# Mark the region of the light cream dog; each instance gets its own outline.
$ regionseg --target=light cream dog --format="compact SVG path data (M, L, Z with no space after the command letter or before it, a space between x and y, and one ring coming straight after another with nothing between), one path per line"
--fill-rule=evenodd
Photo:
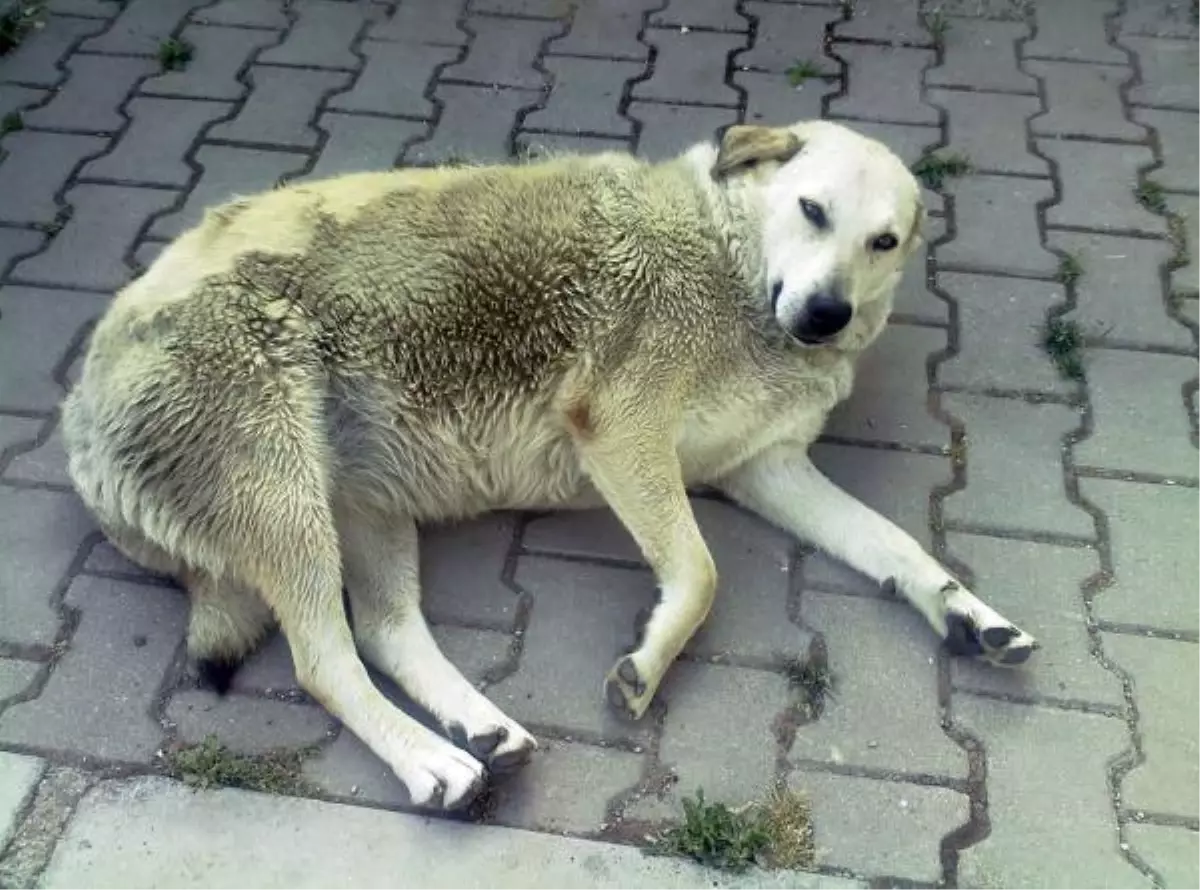
M113 542L135 561L180 578L191 596L189 654L207 666L235 665L277 620L288 640L301 684L394 769L417 803L455 807L473 798L489 768L507 769L527 760L535 740L470 685L438 651L419 608L417 521L454 520L490 510L609 505L633 536L656 574L662 594L635 651L619 659L605 681L607 698L632 717L642 716L668 667L709 613L718 578L684 488L704 482L906 596L955 652L1009 665L1025 661L1037 644L965 589L908 535L828 482L805 456L831 408L850 393L856 356L883 330L906 256L919 244L922 213L917 182L889 150L840 126L813 121L786 128L739 126L667 163L652 165L619 154L558 158L524 165L393 171L288 187L221 206L168 248L145 275L122 291L94 332L81 380L62 408L74 484ZM427 730L391 705L369 680L360 653L433 714L458 746Z

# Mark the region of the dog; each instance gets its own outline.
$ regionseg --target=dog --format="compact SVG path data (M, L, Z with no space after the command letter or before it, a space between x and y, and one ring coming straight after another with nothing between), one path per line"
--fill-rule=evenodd
M906 258L920 245L923 213L917 181L888 148L837 124L815 121L785 126L731 126L721 138L654 165L624 154L564 155L526 163L392 170L287 186L212 209L118 295L93 332L81 377L61 408L72 483L113 544L136 563L177 578L190 595L188 655L220 685L277 621L289 644L300 684L393 769L417 805L458 809L480 792L487 775L526 763L537 741L467 682L438 650L420 610L417 522L453 521L498 509L609 507L635 538L662 592L634 651L617 659L603 685L610 704L635 720L646 711L667 669L708 614L717 588L717 572L689 505L687 486L704 484L900 593L957 654L1015 666L1038 648L1034 639L979 600L906 533L826 480L806 457L830 410L851 393L856 358L884 329ZM393 707L368 678L364 657L434 716L454 744Z

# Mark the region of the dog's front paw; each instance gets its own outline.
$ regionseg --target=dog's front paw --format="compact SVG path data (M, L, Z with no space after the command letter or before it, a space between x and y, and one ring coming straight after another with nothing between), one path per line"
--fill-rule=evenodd
M608 673L605 685L605 695L611 706L628 719L638 720L643 716L653 698L654 690L645 679L632 656L625 656L618 661Z
M412 803L417 806L442 810L459 810L469 805L484 790L486 777L483 765L468 754L437 738L437 744L416 746L408 752L401 762L393 765L394 772L407 789Z
M997 666L1012 667L1025 663L1040 646L1032 636L1009 623L1002 621L993 623L968 611L956 611L952 609L946 613L946 644L948 651L955 655L979 658Z
M505 724L495 724L470 734L461 723L452 723L448 728L449 735L454 742L485 763L492 772L502 774L516 769L529 761L537 747L537 743L533 736L513 721L509 721Z

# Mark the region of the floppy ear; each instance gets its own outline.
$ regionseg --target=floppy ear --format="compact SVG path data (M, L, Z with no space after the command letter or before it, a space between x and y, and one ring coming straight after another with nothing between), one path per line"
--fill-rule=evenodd
M925 241L923 233L927 220L927 212L919 190L918 192L913 222L908 237L905 242L904 249L910 253L920 247Z
M783 163L795 156L803 147L802 141L789 129L751 125L733 125L726 130L721 141L717 158L712 171L713 179L720 179L737 172L743 172L767 161Z

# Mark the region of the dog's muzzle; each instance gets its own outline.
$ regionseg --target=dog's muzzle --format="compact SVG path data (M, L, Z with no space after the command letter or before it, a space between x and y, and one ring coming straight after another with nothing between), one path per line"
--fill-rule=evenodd
M828 290L815 293L806 300L801 310L786 326L792 337L807 345L819 345L829 341L847 327L853 315L853 307L842 295L836 285ZM778 305L783 289L783 281L777 281L772 285L770 294L772 311L778 319Z

